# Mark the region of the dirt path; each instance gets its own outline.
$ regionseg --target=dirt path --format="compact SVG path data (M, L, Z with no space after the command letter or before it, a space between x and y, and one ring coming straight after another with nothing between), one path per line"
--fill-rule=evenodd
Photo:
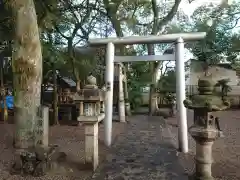
M121 135L116 143L112 148L111 153L107 156L107 160L102 164L94 175L93 180L148 180L187 180L189 175L193 174L195 167L194 159L195 155L195 142L189 134L189 154L177 153L178 144L177 135L178 128L176 117L168 119L165 122L160 120L160 117L149 117L141 115L132 117L127 127L127 133ZM214 162L212 166L212 173L216 180L240 180L240 112L240 111L225 111L216 113L220 119L220 125L223 131L225 137L217 139L214 144L213 149L213 156ZM188 126L193 125L193 112L188 110Z
M107 160L102 164L94 175L92 180L145 180L149 179L154 180L187 180L187 176L184 170L178 162L178 154L172 144L172 139L173 140L166 124L160 117L134 116L135 117L130 119L130 123L127 127L127 133L120 135L117 142L111 149L112 153L107 156Z
M39 178L10 176L7 169L11 162L13 150L11 146L12 140L13 125L0 124L0 180L55 180L89 180L91 176L93 180L173 180L188 180L188 174L192 174L194 170L195 142L189 135L189 146L190 152L185 155L176 151L177 147L177 118L171 118L164 121L159 117L151 117L140 115L129 118L130 123L125 125L117 123L113 123L113 133L115 137L118 136L117 140L110 149L106 148L103 143L103 125L100 126L99 142L100 150L100 160L106 159L97 170L92 177L92 173L81 168L83 162L84 144L83 127L52 127L50 130L50 142L54 144L59 144L63 151L66 152L69 159L69 166L72 171L67 175L59 174L49 175ZM212 167L213 176L218 180L240 180L240 111L227 111L225 112L219 112L220 124L225 137L217 140L214 144L213 149L213 153L214 163ZM192 125L193 121L193 114L190 110L188 113L188 126Z
M92 172L90 169L86 169L84 162L84 128L81 126L54 126L50 128L50 144L56 144L60 146L60 150L66 153L67 157L66 161L60 165L56 172L51 172L45 176L39 177L22 177L18 175L10 175L9 170L12 163L13 155L14 150L12 146L12 140L14 128L14 125L10 124L0 124L0 180L85 180L92 176ZM100 163L104 160L106 156L109 152L109 148L104 145L104 128L102 123L99 128L99 153ZM118 136L118 134L124 131L125 124L117 122L113 122L113 140Z

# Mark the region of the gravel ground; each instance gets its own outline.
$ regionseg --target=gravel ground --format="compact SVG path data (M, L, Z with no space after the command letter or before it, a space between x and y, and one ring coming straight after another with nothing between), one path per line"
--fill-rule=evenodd
M194 168L195 142L189 135L189 144L190 152L186 155L177 152L177 118L173 118L163 121L158 117L149 117L141 115L143 116L135 116L131 118L130 123L127 128L127 133L121 135L111 150L112 153L107 156L107 160L102 164L100 166L93 176L92 180L147 180L187 180L189 175L193 174ZM221 122L221 127L224 133L225 137L217 140L215 143L213 148L214 162L212 170L216 180L240 180L240 162L239 158L240 152L240 111L227 111L225 112L218 112ZM188 125L192 125L193 121L193 115L192 111L188 111Z
M111 151L112 153L107 156L106 160L93 175L93 180L163 180L186 180L187 176L184 170L178 162L178 158L177 153L175 149L172 145L172 141L171 134L167 131L166 124L157 117L151 117L145 116L134 116L134 118L131 118L130 122L127 126L127 130L125 134L119 136L118 140L113 146Z
M100 156L101 160L106 159L92 176L91 171L86 171L82 165L83 161L83 127L77 127L62 126L51 128L51 136L50 141L55 144L59 144L62 148L62 151L66 152L68 156L67 168L63 169L64 171L68 170L68 173L63 172L59 175L55 174L46 176L41 178L23 178L9 175L6 168L10 165L13 150L11 146L12 138L12 132L13 125L0 124L1 141L0 148L0 180L6 179L7 180L25 180L29 179L50 180L81 180L88 179L91 175L93 180L147 180L187 180L189 174L193 174L194 166L195 142L189 135L189 146L190 152L186 155L177 152L177 118L171 118L164 121L159 117L149 117L140 115L129 118L130 123L125 125L118 123L114 123L114 136L118 135L117 141L114 144L111 149L105 148L103 144L103 129L101 124L100 131L100 139L99 143L100 149ZM213 151L214 160L213 169L213 176L218 180L240 180L240 129L240 111L226 111L217 113L220 118L221 127L224 133L225 137L217 140L214 144ZM188 126L192 125L193 121L193 114L190 110L188 113Z
M84 154L84 130L82 126L54 126L50 128L50 144L57 144L60 146L60 150L67 154L67 159L65 163L60 167L58 172L53 172L43 177L37 178L29 177L11 176L8 172L10 166L12 162L13 156L12 140L13 134L14 125L10 124L0 124L0 180L84 180L92 176L92 172L86 169L83 164L84 162L83 158ZM104 160L106 155L110 150L104 146L104 137L103 124L101 124L99 128L99 153L100 161ZM120 132L124 131L125 124L113 122L113 139L115 139Z
M213 146L213 154L214 162L212 168L212 172L214 177L218 180L240 180L240 170L239 172L240 166L240 111L224 111L222 112L217 112L216 114L220 119L220 126L223 132L225 137L216 140ZM189 136L189 148L190 152L186 155L180 154L179 159L182 166L189 175L194 171L194 163L195 145L195 141ZM167 120L173 139L175 139L174 146L177 147L177 121L175 117L171 119ZM191 126L193 123L193 112L189 110L188 115L188 126Z

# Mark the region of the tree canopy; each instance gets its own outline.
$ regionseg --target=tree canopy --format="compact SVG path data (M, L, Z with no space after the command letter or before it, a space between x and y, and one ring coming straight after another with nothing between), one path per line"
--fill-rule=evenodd
M227 61L237 68L239 63L239 51L240 47L239 40L240 30L239 32L240 4L236 1L230 5L222 4L216 5L212 3L208 3L195 9L192 15L187 15L183 8L179 8L182 1L178 0L169 2L152 0L86 0L44 0L40 1L34 1L38 19L38 25L41 30L40 34L43 52L43 72L45 76L52 68L53 62L62 73L72 77L79 82L83 81L90 72L94 72L96 76L103 74L104 66L104 58L96 56L97 49L88 55L74 49L78 48L83 49L87 47L88 38L96 37L140 35L159 34L198 31L203 31L207 32L207 38L201 41L194 43L188 43L186 46L193 54L195 58L208 64L214 64L223 61ZM151 63L140 63L128 63L128 84L133 88L133 82L142 85L151 84L153 80L153 74L156 74L156 68L161 68L166 69L166 63L152 66ZM0 2L0 23L0 40L5 48L4 42L7 41L10 48L12 37L12 25L11 10L7 5L7 0ZM122 54L153 54L161 52L170 47L169 43L161 45L152 45L151 47L146 45L139 45L127 47L118 47ZM174 70L161 74L162 78L166 79ZM174 80L168 81L174 83Z

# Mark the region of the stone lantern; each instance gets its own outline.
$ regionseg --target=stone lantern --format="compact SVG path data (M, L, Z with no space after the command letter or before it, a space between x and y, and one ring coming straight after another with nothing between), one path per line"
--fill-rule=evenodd
M103 103L104 99L104 91L98 88L96 84L96 78L91 75L87 79L88 84L86 84L84 88L80 91L78 93L78 98L76 95L74 99L80 103L80 113L78 119L78 121L82 123L85 129L85 163L86 165L90 165L93 170L97 169L98 163L98 123L104 119L105 118L105 114L101 110L101 104Z
M184 100L185 107L189 109L193 109L194 113L194 124L189 128L189 132L196 142L196 159L195 157L196 165L195 175L194 173L193 179L200 180L213 180L211 171L212 159L212 145L216 139L222 136L222 132L219 125L219 118L214 116L211 112L217 111L221 111L226 109L230 106L229 102L216 95L213 94L214 84L210 77L205 77L198 80L198 88L199 94L192 97L191 100Z

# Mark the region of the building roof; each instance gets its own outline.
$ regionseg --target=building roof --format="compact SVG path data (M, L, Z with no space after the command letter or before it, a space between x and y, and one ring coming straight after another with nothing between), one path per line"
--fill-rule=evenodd
M67 77L61 77L62 80L71 87L76 87L76 82L75 82L71 79Z

